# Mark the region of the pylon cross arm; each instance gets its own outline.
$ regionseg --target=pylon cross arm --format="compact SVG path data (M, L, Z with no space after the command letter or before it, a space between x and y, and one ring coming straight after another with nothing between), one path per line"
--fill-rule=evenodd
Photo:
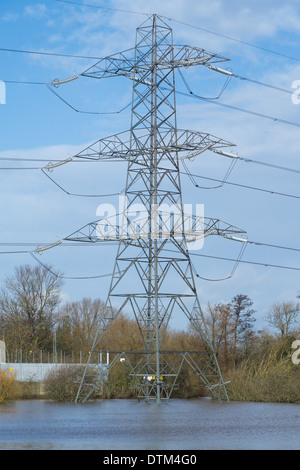
M179 211L175 216L176 220L171 234L168 228L168 218L173 217L173 213L160 212L159 208L154 208L151 217L161 217L164 223L155 233L149 231L149 213L147 209L139 216L139 227L144 221L144 229L139 231L135 230L135 226L130 223L130 216L135 215L130 213L130 206L125 213L115 214L89 223L63 239L66 241L77 241L94 243L108 241L129 241L139 239L144 240L152 239L181 238L185 237L187 241L192 241L213 235L239 241L247 242L246 233L244 230L222 221L219 219L202 217L191 214L185 214ZM115 225L118 218L120 225ZM236 238L237 235L243 238Z
M207 65L218 62L228 61L229 59L214 53L212 53L204 49L190 46L178 46L174 45L173 50L174 58L168 63L162 63L161 66L167 65L170 67L187 67L197 65Z
M153 147L149 140L149 134L143 129L140 130L138 143L131 139L130 130L115 134L98 140L87 147L75 155L55 164L49 163L45 168L49 170L70 162L76 159L98 161L118 158L144 165L149 167L150 163L149 157L153 152ZM207 150L217 150L221 148L235 146L235 144L207 133L182 129L161 128L160 131L160 139L155 149L158 154L165 154L175 152L184 152L188 154L183 158L190 158ZM141 153L141 142L143 145L143 150ZM137 134L138 129L134 130Z
M151 50L147 49L146 53L141 55L137 60L134 56L135 48L132 48L125 51L120 52L102 59L80 74L82 76L100 79L125 75L131 78L130 74L143 75L151 70L151 66L154 66L152 59ZM213 63L228 61L229 59L201 48L194 47L186 45L173 45L164 43L159 46L159 50L161 51L163 58L154 65L159 69L195 66L196 65L203 65L207 66Z

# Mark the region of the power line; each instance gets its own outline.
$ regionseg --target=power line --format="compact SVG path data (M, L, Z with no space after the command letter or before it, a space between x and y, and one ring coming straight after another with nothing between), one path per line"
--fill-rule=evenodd
M191 91L188 93L183 92L179 91L176 91L176 93L184 96L188 96L208 103L217 105L225 108L230 109L241 112L258 117L259 117L273 121L297 127L300 127L300 123L297 123L292 121L286 120L269 115L258 112L253 111L232 105L211 100L211 99L200 96Z
M239 157L239 159L244 161L247 162L252 163L277 169L290 172L296 173L300 174L300 170L295 169L278 165L273 164L265 162L261 162L259 161L246 158Z
M248 241L247 239L247 243L256 245L270 247L280 249L288 250L293 251L300 252L300 249L298 248L289 247L283 246L267 243L252 241Z
M300 170L278 165L272 163L264 162L247 158L243 157L241 157L238 155L231 156L227 155L218 152L214 152L220 155L242 161L248 163L258 164L259 165L268 167L284 171L286 171L299 174Z
M46 83L45 82L29 81L12 80L1 80L6 83L17 84L22 84L39 85L46 85Z
M258 265L266 267L270 267L283 269L300 271L300 267L294 267L281 265L269 264L270 263L257 262L246 260L239 260L240 263L252 264L253 265ZM230 261L236 262L237 260L233 258L221 257L219 256L207 255L196 253L191 252L190 255L193 256L198 256L208 258Z
M61 279L72 280L84 280L97 279L107 277L111 277L112 275L112 273L105 274L92 276L82 276L74 277L59 275L53 271L46 265L39 260L32 252L29 252L30 255L43 267L53 275L57 278Z
M181 74L185 87L187 88L188 94L183 92L177 91L177 93L186 96L194 97L194 98L224 107L259 117L270 120L290 125L300 127L300 123L296 123L292 121L286 120L272 116L262 113L253 111L239 107L219 102L214 99L204 97L194 93L191 88L182 74ZM231 71L229 77L234 76L242 79L251 81L261 85L273 88L279 89L279 90L291 93L290 91L273 86L265 83L252 80L232 74L231 75ZM211 65L212 70L220 71L223 70L216 67L213 68Z
M4 52L8 52L21 53L38 55L53 56L69 58L90 59L96 60L100 60L102 58L95 56L88 56L72 54L67 54L50 52L44 51L45 52L39 51L26 50L20 49L4 48L0 48L0 51ZM36 84L42 84L41 82L37 82ZM32 82L27 82L30 83L34 83ZM13 81L10 82L13 83ZM19 82L22 83L24 82Z
M224 184L267 193L274 195L292 198L296 199L300 199L300 196L295 195L282 192L275 191L243 184L227 181L226 176L222 180L214 178L197 175L192 173L189 170L185 172L180 173L189 177L195 187L199 189L216 189L222 187ZM60 185L52 178L44 172L41 167L0 167L0 171L4 170L40 170L57 186L68 195L86 197L103 197L115 195L119 195L120 193L116 193L96 195L89 195L72 193L66 190ZM218 186L208 187L198 185L195 181L195 178L203 179L209 181L221 183ZM186 170L188 168L185 166Z
M241 76L230 72L224 85L221 91L218 96L214 98L210 98L215 100L219 98L225 90L228 85L230 78L237 78L243 81L247 81L266 87L290 94L292 95L295 92L293 91L270 84L246 77ZM65 100L56 92L51 88L49 86L49 83L45 82L34 81L12 80L1 80L6 83L17 84L42 85L48 86L51 91L60 99L77 112L83 112L85 111L80 111L75 108L73 108L71 104ZM181 76L184 83L190 94L193 94L185 79L183 75L179 70ZM96 112L87 112L85 113L97 114L101 114ZM20 49L16 52L22 52ZM39 52L30 52L38 54ZM51 53L47 53L47 55L51 55ZM210 99L203 97L201 98Z
M5 254L27 254L30 252L23 250L18 250L16 251L0 251L0 255Z
M198 178L210 181L217 182L221 183L221 185L226 184L247 189L259 191L264 192L271 194L287 197L291 198L300 199L300 196L269 190L248 185L244 185L239 183L230 182L223 179L223 180L198 175L190 173L191 172L181 172L181 174L189 176L192 182L195 186L196 187L200 189L216 189L214 188L210 188L202 187L198 185L194 182L192 178Z
M120 110L111 112L100 112L84 111L78 110L51 88L50 89L49 83L36 81L8 80L2 80L6 83L17 84L42 85L46 85L52 93L53 93L62 101L76 112L88 114L115 114L119 113L128 107L131 103ZM19 52L19 53L38 54L52 56L74 57L99 60L102 58L90 56L84 56L65 54L47 52L31 51L16 49L0 48L0 51ZM281 87L280 87L236 74L228 71L228 80L233 77L244 81L248 81L256 84L290 94L295 92ZM259 116L288 124L300 126L300 124L295 123L259 113L253 111L247 110L229 105L219 103L220 105ZM191 90L181 72L179 70L186 87L191 95L198 99L207 100L217 100L224 91L228 84L229 80L226 82L218 96L214 98L203 97L196 94ZM177 91L180 95L185 93ZM55 0L59 2L63 0ZM69 1L64 3L70 3Z
M176 23L181 24L187 26L191 28L197 29L210 34L238 43L264 51L273 54L297 61L300 61L300 59L296 57L292 56L267 48L248 42L240 40L224 34L218 33L214 31L179 20L177 20L168 16L160 15L160 17ZM84 4L77 2L73 1L61 0L55 0L61 3L78 5L82 7L89 7L98 9L102 9L133 14L143 15L146 16L150 16L149 13L133 11L134 10L128 10L106 7L98 5L88 4Z
M49 159L39 159L29 158L15 157L9 158L11 157L0 157L0 161L17 161L24 162L22 161L31 162L49 162ZM62 160L55 159L57 160L52 160L52 162L59 162Z
M49 243L45 243L23 242L0 242L0 247L5 247L5 246L9 247L12 246L33 247L38 247L40 248L45 247L49 247ZM91 246L89 247L95 246L95 245L91 243L69 242L63 242L56 246L67 247L84 247ZM115 246L117 243L118 245L118 240L115 241L105 242L105 246ZM97 246L104 246L104 245L101 244L97 244ZM24 253L29 253L29 251L24 251ZM8 252L2 252L3 254Z
M189 86L179 70L185 85L189 92L189 94L185 94L184 92L176 91L176 93L187 96L191 96L195 98L225 107L231 109L249 114L270 120L298 127L300 127L300 123L297 123L261 113L249 110L239 107L215 101L220 98L221 94L223 93L229 82L226 82L218 96L214 98L203 97L194 93ZM117 114L121 112L130 106L131 102L123 108L117 111L109 112L102 112L80 111L74 107L51 88L47 85L48 89L53 93L68 106L76 112L84 113L89 114ZM245 80L267 87L288 93L293 94L293 91L288 90L277 87L272 85L236 75L232 76ZM163 87L160 88L164 89Z
M231 272L228 276L221 278L209 278L201 276L199 274L195 268L193 264L192 264L194 272L197 278L199 278L208 281L212 281L217 282L227 280L232 277L237 269L240 262L245 251L247 245L247 241L245 241L236 260L235 259L235 263Z
M196 182L194 178L195 175L192 174L188 168L186 164L184 159L183 158L182 163L186 171L187 172L181 172L182 174L187 175L188 175L195 187L203 189L217 189L221 187L225 184L233 169L237 162L237 159L233 159L224 177L217 186L205 187L199 186Z
M291 251L300 252L300 248L290 247L285 246L276 244L266 243L257 241L243 240L244 243L258 245L270 247L278 249L291 250ZM49 243L26 242L0 242L0 246L20 246L35 247L39 246L40 247L44 247L42 246L48 247ZM84 244L77 242L78 243L72 242L63 242L57 246L67 247L71 247L94 246L94 244ZM118 240L111 242L105 242L105 246L110 244L115 245L118 241Z
M229 82L226 82L218 96L214 98L209 98L198 95L193 92L187 83L181 72L179 71L183 81L189 93L182 92L176 90L176 93L184 96L193 97L200 100L219 105L220 106L245 113L284 124L300 127L300 123L296 123L292 121L286 120L262 113L249 110L239 107L216 101L221 95L225 89ZM74 111L89 114L117 114L129 107L131 103L130 103L120 110L113 112L99 112L79 111L63 98L56 92L47 84L47 87L61 100L68 106L74 110ZM262 84L262 85L266 86L290 93L290 91L283 89L267 84L249 79L247 80ZM159 87L163 90L167 90L169 88L163 87ZM243 78L245 80L247 79Z
M57 92L53 90L54 89L48 85L50 84L46 84L48 89L63 102L69 107L75 111L76 112L86 114L106 115L111 114L119 114L126 109L132 104L131 101L127 105L120 109L116 111L104 112L99 112L85 111L79 110L73 106L66 100L60 96Z
M233 74L229 76L231 76L235 78L237 78L244 81L248 81L255 84L273 89L278 90L276 91L284 92L289 94L293 94L295 92L290 90L273 85L263 82L245 77L235 74Z
M44 85L57 97L69 107L78 113L100 115L119 114L126 109L132 104L131 101L127 105L120 109L116 111L99 112L97 111L88 111L80 110L76 108L72 105L65 99L61 96L51 87L49 83L43 82L24 81L14 80L1 80L5 83L20 84L40 85Z
M244 157L237 155L235 157L235 161L243 161L243 162L255 164L272 168L277 169L282 171L286 171L298 174L300 174L300 170L271 163L256 160ZM49 159L41 158L27 158L17 157L19 158L14 157L10 158L11 157L0 157L0 161L8 161L13 162L11 161L24 162L48 162L49 164ZM73 163L99 163L95 160L83 160L75 159L70 162ZM13 169L11 170L19 169L23 169L23 167L19 168L20 167L14 167L10 168L8 167L0 168L1 169ZM122 161L126 163L127 161L111 159L109 162L120 162ZM51 162L55 162L59 163L63 160L57 159L52 159ZM41 169L41 167L25 167L32 169ZM228 157L227 155L219 154L217 155Z
M73 1L61 0L55 0L61 3L71 4L78 5L84 7L92 7L92 8L108 10L126 13L143 15L146 16L150 16L150 14L129 10L119 9L115 8L107 7L96 5L88 4L84 4L77 2Z
M221 260L242 263L262 266L283 269L300 271L300 267L294 267L282 265L277 265L268 263L258 262L247 260L223 257L203 254L191 252L190 255L195 256L208 258ZM111 273L107 274L95 276L77 277L63 277L66 279L90 279L95 278L108 277L112 275ZM21 250L16 251L0 251L0 255L3 254L29 254L29 251ZM201 277L202 279L207 280L216 280L214 279L209 279ZM220 280L224 280L233 276L231 275L225 278ZM168 251L174 251L172 250L165 250ZM87 246L85 245L79 245L82 246ZM289 249L291 248L286 248ZM298 251L300 250L295 250Z
M250 244L258 246L264 246L273 248L278 249L287 250L296 252L300 252L300 248L291 247L280 245L255 241L248 240L244 240L242 244ZM0 242L0 246L7 247L15 246L32 247L48 247L50 243L44 243L22 242ZM59 246L68 247L94 246L94 244L70 243L66 242L62 242ZM16 251L12 252L0 252L1 254L10 253L31 253L28 251ZM116 246L115 245L117 242L109 242L111 243L106 242L105 246L110 245ZM166 251L172 251L171 249ZM261 263L264 265L266 263ZM196 253L191 253L194 254Z
M81 197L85 197L89 198L93 197L97 198L104 197L114 196L122 194L124 192L124 188L122 191L108 194L99 194L95 195L81 194L72 193L68 191L65 189L60 185L44 171L45 170L41 168L41 170L46 177L48 178L58 187L64 192L69 195L74 196Z
M228 75L225 82L220 91L219 94L215 97L208 98L208 97L205 99L217 100L219 99L226 89L229 84L230 81L233 76L234 75ZM178 71L178 72L185 86L189 92L191 95L192 93L192 92L183 74L179 68Z
M0 161L10 161L31 162L48 162L49 164L49 159L41 158L33 158L13 157L0 157ZM76 157L76 161L75 159L70 161L70 163L98 163L98 161L97 160L93 160L81 159L80 161L80 157ZM123 160L117 159L119 160L113 159L108 160L110 161L117 162L125 161L123 162L127 163L127 160ZM51 163L56 162L58 163L63 161L60 159L51 159ZM38 169L42 169L39 166Z
M38 170L42 168L39 167L0 167L0 170Z
M218 99L225 90L228 85L231 78L236 78L241 80L242 81L248 81L264 87L270 88L281 92L287 93L293 95L294 91L271 84L239 75L234 73L230 70L225 69L221 69L217 67L212 66L208 66L208 68L214 71L227 75L227 80L221 91L221 93L215 98L209 98L212 99ZM185 78L180 70L179 69L179 73L187 89L190 94L194 94L193 93Z
M273 54L297 61L300 61L300 59L296 57L292 56L260 46L234 38L233 37L212 31L199 26L197 26L178 20L172 19L172 18L160 15L161 17L177 23L182 24L189 27L200 30L204 32L218 36L247 46L251 47Z

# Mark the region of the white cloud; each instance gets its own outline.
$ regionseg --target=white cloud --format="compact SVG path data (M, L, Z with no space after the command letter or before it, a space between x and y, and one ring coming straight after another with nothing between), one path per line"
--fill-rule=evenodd
M2 21L7 22L16 22L19 17L19 15L17 13L13 12L6 12L1 18Z
M37 4L33 5L28 5L24 7L24 15L28 17L39 19L45 16L47 12L47 8L45 4Z
M159 15L164 15L169 18L201 28L244 41L254 40L263 37L270 37L281 31L291 31L299 32L299 12L296 5L292 2L284 5L280 2L272 0L266 0L262 2L258 0L245 1L235 0L224 2L217 0L204 0L200 1L188 0L167 0L163 2L156 0L151 1L151 9L147 0L132 1L129 8L127 0L115 0L112 5L117 8L141 12L157 13ZM206 34L194 28L188 28L186 24L172 23L178 34L196 40L201 37L208 38L213 47L220 47L224 48L226 39L212 35ZM122 15L116 13L115 17ZM234 44L229 41L230 46Z

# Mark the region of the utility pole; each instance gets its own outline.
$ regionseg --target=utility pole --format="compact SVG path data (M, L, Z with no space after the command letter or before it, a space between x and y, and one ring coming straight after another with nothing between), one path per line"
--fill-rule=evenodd
M244 235L244 231L217 219L208 219L186 213L183 206L180 175L180 156L190 157L208 150L218 151L234 144L205 133L176 128L175 69L202 65L208 67L228 59L196 47L174 45L172 29L156 14L137 28L135 48L104 58L80 75L96 79L124 76L132 80L133 94L130 130L100 140L72 158L96 160L123 159L128 160L127 179L123 209L118 216L126 223L115 227L115 218L105 220L110 229L101 241L99 235L99 223L93 221L67 237L63 241L102 242L112 239L119 242L113 273L109 289L104 316L99 319L99 325L76 397L76 402L85 402L93 395L111 368L118 362L123 362L127 370L138 399L154 400L158 403L171 397L183 365L188 364L201 379L210 394L219 400L228 400L227 391L212 344L208 335L196 288L188 245L208 235L217 235L229 238L235 234ZM111 351L108 371L104 372L97 358L103 336L121 312L131 314L136 320L144 345L144 351ZM201 351L163 351L162 344L171 316L176 311L186 316L201 339ZM132 215L138 212L139 216L132 220Z

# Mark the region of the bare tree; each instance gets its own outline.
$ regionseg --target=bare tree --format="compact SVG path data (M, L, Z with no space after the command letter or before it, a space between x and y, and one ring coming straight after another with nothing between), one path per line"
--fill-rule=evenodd
M55 315L60 299L62 284L62 280L52 271L50 266L44 266L32 267L28 264L15 268L14 275L7 277L0 292L0 326L1 334L5 339L8 349L37 350L50 348L52 345L52 337L51 330L55 321Z
M208 304L207 311L207 323L210 333L213 345L216 352L219 356L222 355L222 359L226 365L227 364L231 353L233 339L234 325L234 320L232 311L230 303L224 303L211 306L213 305Z
M57 326L57 343L63 345L65 351L70 353L73 351L84 350L89 350L96 332L96 329L99 321L103 315L105 310L105 305L103 301L99 299L92 300L89 298L84 298L80 301L68 302L62 305L59 311Z
M282 336L286 336L290 333L293 326L295 326L298 319L300 308L300 304L293 302L280 302L273 304L269 313L266 318L268 323L273 327L279 330Z

